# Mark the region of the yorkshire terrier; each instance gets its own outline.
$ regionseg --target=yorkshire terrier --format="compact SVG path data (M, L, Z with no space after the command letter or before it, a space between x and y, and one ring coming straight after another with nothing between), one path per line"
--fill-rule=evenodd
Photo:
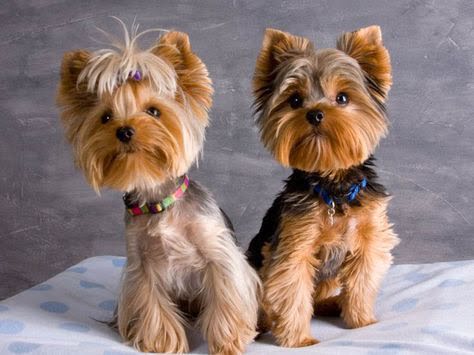
M259 272L263 285L262 311L258 322L261 332L270 329L279 345L287 347L309 346L318 342L310 333L310 322L313 314L340 314L349 327L356 328L375 323L374 304L380 283L392 262L391 251L399 241L387 216L387 205L390 199L383 186L378 183L372 155L381 138L386 135L388 126L385 103L391 84L391 68L389 54L382 42L381 29L377 26L372 26L350 33L344 33L337 42L337 49L316 49L308 39L272 29L266 29L253 80L257 118L263 144L283 166L292 168L293 172L282 191L264 217L260 231L251 242L247 254L251 263Z
M58 103L67 138L72 145L76 163L95 190L108 187L124 191L127 259L116 314L118 331L125 340L141 351L149 352L182 353L190 350L184 329L193 319L208 342L210 353L231 354L243 353L245 347L255 337L258 311L259 277L235 242L231 224L208 191L196 182L188 179L186 173L201 152L213 91L206 67L191 48L188 35L180 32L166 32L150 49L138 49L137 41L146 31L139 34L134 25L131 34L123 24L126 41L112 43L113 48L96 51L77 50L65 54L62 63L58 96Z

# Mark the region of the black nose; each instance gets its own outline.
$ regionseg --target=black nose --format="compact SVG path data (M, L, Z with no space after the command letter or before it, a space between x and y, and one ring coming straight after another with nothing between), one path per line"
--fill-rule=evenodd
M309 123L315 126L319 125L324 118L324 112L319 110L312 110L307 112L306 117Z
M130 141L135 132L133 128L128 126L124 126L126 127L121 127L117 129L116 134L117 138L122 142L126 143Z

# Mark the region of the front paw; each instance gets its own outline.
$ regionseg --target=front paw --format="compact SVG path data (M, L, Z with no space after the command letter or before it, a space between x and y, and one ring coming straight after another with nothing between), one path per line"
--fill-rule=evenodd
M208 338L209 348L209 353L211 354L228 355L243 354L245 350L246 345L250 343L257 335L257 333L255 330L255 324L252 324L252 326L246 326L234 329L231 333L225 335L221 334L214 333Z
M181 327L175 327L171 324L166 325L157 329L152 326L151 324L147 326L136 324L130 328L130 331L124 337L127 341L130 344L138 350L142 352L167 353L176 353L181 354L189 351L188 343L184 329Z
M211 344L209 348L209 353L215 355L236 355L243 354L244 350L244 345L240 343L242 342L237 341L235 342L230 342L224 345L219 346L217 345L213 345Z
M360 315L354 314L349 315L345 314L344 316L344 320L347 326L352 329L368 326L372 324L378 323L376 318L372 316L368 317L361 317Z
M280 346L285 347L292 348L305 347L317 344L320 342L318 340L310 336L307 337L304 337L299 339L291 338L277 338L277 341Z

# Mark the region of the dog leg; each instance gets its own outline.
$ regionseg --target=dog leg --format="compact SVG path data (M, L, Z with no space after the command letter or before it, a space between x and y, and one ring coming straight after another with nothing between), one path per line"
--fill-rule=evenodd
M209 344L209 350L211 354L240 354L244 352L245 346L253 340L256 335L258 304L259 280L256 273L247 262L241 252L233 242L230 235L224 237L208 238L205 248L201 248L201 252L205 253L205 258L209 260L203 271L201 299L202 310L198 320L198 324Z
M300 347L312 345L319 342L311 336L310 325L313 312L313 300L314 282L316 261L314 255L314 247L317 236L315 230L304 219L298 218L296 219L283 221L278 245L266 270L266 275L262 275L264 284L264 294L263 307L273 323L272 332L279 345L287 347Z
M136 265L127 265L118 307L118 327L120 335L138 350L145 352L172 353L183 353L188 351L188 345L181 315L160 284L159 280L153 276L153 272L137 261Z
M379 213L376 213L365 220L359 221L358 226L354 232L353 238L354 248L352 253L346 260L341 272L341 278L343 286L342 297L342 316L347 325L351 328L356 328L366 326L375 323L376 319L374 313L374 309L377 293L383 278L390 266L393 258L390 251L398 243L398 239L392 230L387 218L384 209Z

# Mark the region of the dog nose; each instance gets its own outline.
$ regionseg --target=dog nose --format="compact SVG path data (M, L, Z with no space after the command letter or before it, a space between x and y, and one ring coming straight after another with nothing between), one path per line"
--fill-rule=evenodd
M124 126L126 127L121 127L117 129L116 134L117 137L121 142L128 143L131 139L135 132L133 128L128 126Z
M312 110L307 112L306 117L308 121L310 124L315 126L319 125L324 118L324 112L319 110Z

